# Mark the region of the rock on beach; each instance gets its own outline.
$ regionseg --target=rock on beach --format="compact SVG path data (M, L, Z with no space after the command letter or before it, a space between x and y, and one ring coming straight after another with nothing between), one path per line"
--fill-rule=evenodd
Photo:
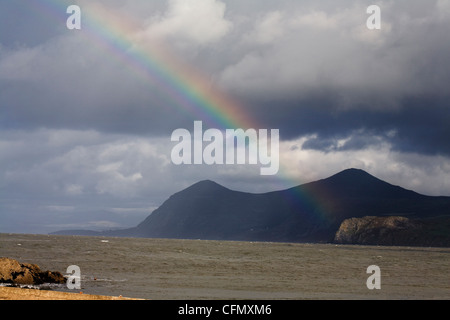
M0 260L0 283L5 283L19 285L39 285L45 283L56 283L61 284L66 282L65 278L60 272L56 271L42 271L39 266L35 264L21 263L14 259L3 257Z

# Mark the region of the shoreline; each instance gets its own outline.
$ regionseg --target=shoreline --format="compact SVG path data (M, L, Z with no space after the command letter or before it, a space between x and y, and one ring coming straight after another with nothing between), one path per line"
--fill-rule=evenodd
M142 300L142 299L122 297L123 296L108 296L87 294L81 293L83 292L77 293L63 292L59 291L45 290L22 288L12 287L0 287L0 300Z

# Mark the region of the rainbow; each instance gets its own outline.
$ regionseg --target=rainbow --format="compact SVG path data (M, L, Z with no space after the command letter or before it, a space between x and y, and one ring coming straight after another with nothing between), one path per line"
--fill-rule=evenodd
M163 42L156 39L141 41L131 38L137 34L140 26L136 24L134 19L119 11L93 3L89 5L89 10L83 11L83 27L96 45L102 45L108 53L112 53L128 65L133 71L146 79L161 90L169 95L175 103L178 111L195 115L212 126L220 128L252 128L256 126L249 115L244 112L244 107L230 97L215 89L202 73L183 62L168 49Z
M224 129L229 128L259 128L258 124L245 112L245 108L235 100L212 87L207 78L198 70L193 68L182 61L170 51L164 43L156 39L140 41L132 36L138 34L141 27L133 18L112 8L89 1L88 10L83 10L84 5L80 4L82 11L82 30L73 32L79 32L87 37L93 45L99 47L109 55L114 57L127 66L130 70L153 86L157 86L159 90L169 95L173 102L169 107L174 107L174 111L196 116L212 127ZM66 10L69 3L56 0L31 0L36 9L44 14L58 19L61 23L65 23L68 16ZM290 189L293 197L300 197L309 206L315 204L319 210L318 214L325 217L326 208L314 200L314 195L296 187ZM298 185L298 181L294 181L280 163L280 170L276 177L285 185Z
M257 126L245 112L243 106L233 99L212 87L210 83L202 73L183 62L170 51L164 43L156 39L140 41L133 37L138 34L141 26L137 24L135 19L113 8L93 2L89 2L88 9L84 10L85 5L79 5L82 9L82 30L72 32L79 32L89 40L95 46L100 48L123 63L137 75L141 77L163 92L169 95L173 102L172 106L179 112L198 116L213 127L223 128L252 128ZM69 4L56 0L32 0L31 3L37 11L58 21L65 24L68 17L66 11Z

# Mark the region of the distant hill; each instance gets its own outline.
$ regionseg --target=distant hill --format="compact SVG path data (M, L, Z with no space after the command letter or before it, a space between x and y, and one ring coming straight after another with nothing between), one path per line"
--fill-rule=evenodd
M333 242L337 231L344 220L351 218L361 218L367 216L402 216L411 219L428 219L441 216L450 216L450 197L436 197L426 196L385 182L360 169L347 169L328 178L305 184L285 190L259 194L248 193L230 190L210 180L201 181L173 195L136 227L128 229L102 232L96 234L108 236L230 240L300 242ZM63 231L56 234L82 234L81 231Z

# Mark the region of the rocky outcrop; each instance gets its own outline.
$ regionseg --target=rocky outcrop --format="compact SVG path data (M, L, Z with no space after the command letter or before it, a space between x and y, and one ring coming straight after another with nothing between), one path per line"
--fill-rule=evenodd
M65 279L63 275L59 272L51 271L42 271L36 264L21 263L16 260L9 258L0 258L0 283L5 283L21 285L37 285L45 283L64 283Z
M362 218L352 218L344 220L336 233L334 240L335 243L346 244L403 246L431 246L446 247L450 245L450 218L418 219L411 219L399 216L380 217L374 216L367 216Z

